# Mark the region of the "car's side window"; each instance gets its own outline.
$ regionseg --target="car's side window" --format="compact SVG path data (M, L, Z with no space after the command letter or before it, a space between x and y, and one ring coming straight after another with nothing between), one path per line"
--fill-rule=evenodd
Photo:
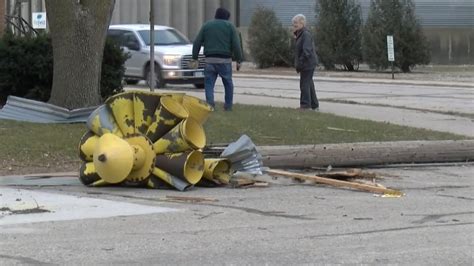
M122 36L124 31L116 30L108 30L107 35L107 37L113 41L120 46L123 46L122 40Z
M122 45L132 50L139 50L140 48L140 44L137 38L133 32L129 31L125 31L122 36L123 43Z
M108 30L107 37L111 39L115 42L120 46L122 47L126 47L131 50L136 50L136 51L140 50L140 45L139 41L135 35L132 31L120 30L115 30L111 29L113 30Z

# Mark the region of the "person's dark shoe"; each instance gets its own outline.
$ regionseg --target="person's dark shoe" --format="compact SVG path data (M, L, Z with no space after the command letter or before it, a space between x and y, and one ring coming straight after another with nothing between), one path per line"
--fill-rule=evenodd
M319 107L315 108L312 108L312 111L319 111Z
M232 111L232 107L224 107L224 111Z

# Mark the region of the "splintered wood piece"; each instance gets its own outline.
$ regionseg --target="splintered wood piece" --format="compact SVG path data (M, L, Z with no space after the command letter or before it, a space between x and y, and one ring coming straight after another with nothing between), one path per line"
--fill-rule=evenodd
M201 197L197 197L179 196L174 196L166 195L166 199L175 201L194 202L215 202L219 201L217 199Z
M266 187L269 185L268 182L261 181L253 179L242 177L236 177L238 178L233 178L230 182L231 186L234 188L242 188L261 187Z
M313 181L317 183L324 184L337 187L350 188L373 193L395 195L403 195L403 193L399 191L390 189L383 188L371 185L364 184L339 180L331 179L318 176L314 176L303 174L296 173L285 171L280 170L268 169L266 172L273 175L278 175L286 177L301 179L311 181Z
M372 172L365 172L360 169L356 168L352 169L350 169L346 171L339 171L324 173L319 173L318 176L331 178L338 179L346 179L355 178L372 179L379 178L377 174Z
M231 179L230 184L234 187L239 187L253 184L257 181L252 179L247 178L243 178L239 177L240 178L235 178Z

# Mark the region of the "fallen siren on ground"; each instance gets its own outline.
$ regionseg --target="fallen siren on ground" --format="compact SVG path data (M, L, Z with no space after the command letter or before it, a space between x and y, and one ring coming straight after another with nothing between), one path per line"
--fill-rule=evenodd
M202 126L208 117L213 108L205 102L197 98L180 93L157 93L132 91L115 95L106 100L105 104L96 109L88 118L87 125L89 131L84 134L79 145L80 157L83 162L80 172L80 179L83 184L90 186L96 186L117 185L135 187L160 188L171 187L183 191L205 180L220 184L227 184L231 176L231 166L229 160L222 158L205 158L201 151L206 146L206 136Z
M242 135L237 141L230 144L226 147L220 156L229 160L232 166L232 171L239 172L243 172L258 175L262 175L263 167L262 156L257 150L255 145L250 138L246 135Z

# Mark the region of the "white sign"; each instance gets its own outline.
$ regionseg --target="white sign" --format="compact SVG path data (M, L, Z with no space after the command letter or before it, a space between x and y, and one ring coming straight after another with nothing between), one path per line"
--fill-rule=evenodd
M393 36L391 35L387 35L387 45L388 61L393 62L395 61L394 49L394 45Z
M32 27L35 29L46 29L47 18L46 17L46 12L33 12L32 15Z

